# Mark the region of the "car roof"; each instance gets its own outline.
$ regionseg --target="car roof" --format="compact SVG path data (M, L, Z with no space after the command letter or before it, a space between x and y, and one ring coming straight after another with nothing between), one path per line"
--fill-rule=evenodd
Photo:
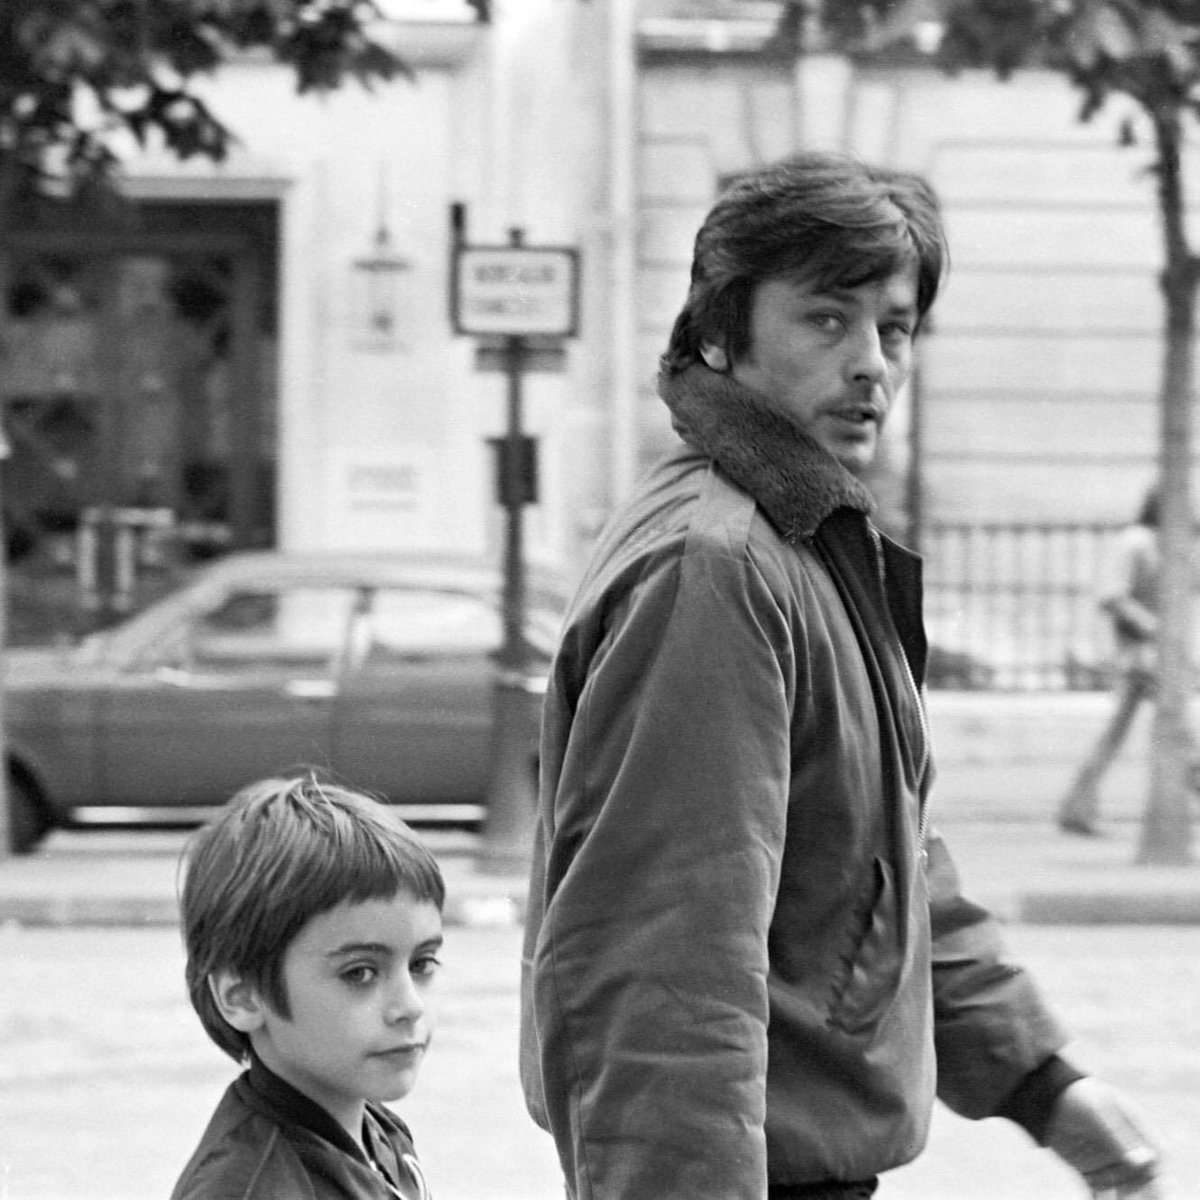
M499 567L480 556L431 552L303 551L238 551L204 565L186 582L138 614L100 634L91 645L93 652L121 656L152 640L189 610L211 603L218 596L242 585L312 581L316 583L339 583L347 586L420 585L446 590L496 595L504 582ZM527 599L555 611L565 607L568 591L564 574L542 565L526 565Z
M396 580L474 584L500 583L501 575L499 564L481 556L437 552L305 551L246 551L228 555L202 568L195 576L197 583L209 578L226 583L272 578L325 577L368 583ZM565 588L565 575L543 565L526 563L526 575L542 586Z

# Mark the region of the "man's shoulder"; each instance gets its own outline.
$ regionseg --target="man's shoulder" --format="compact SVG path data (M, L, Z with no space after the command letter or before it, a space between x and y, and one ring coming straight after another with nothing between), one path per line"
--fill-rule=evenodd
M733 570L741 578L748 567L765 577L769 586L790 587L812 556L806 543L786 540L754 498L706 457L686 447L664 457L639 483L633 494L613 514L596 544L579 595L589 604L600 594L618 593L644 587L649 580L676 581L680 570Z
M804 546L785 538L756 498L709 457L684 445L664 456L642 480L631 498L616 513L609 529L617 531L612 543L652 551L666 549L677 553L685 549L742 553L751 547L787 556Z

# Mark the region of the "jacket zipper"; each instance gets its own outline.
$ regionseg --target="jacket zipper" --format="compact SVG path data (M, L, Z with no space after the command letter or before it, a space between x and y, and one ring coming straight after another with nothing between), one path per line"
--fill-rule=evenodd
M919 787L925 776L930 761L930 733L923 696L917 686L906 654L900 645L900 654L906 679L917 710L921 734L921 747L917 779ZM930 818L930 803L927 795L919 798L920 810L918 829L918 850L922 857L927 856L926 843ZM877 529L868 522L868 529L875 549L878 577L886 606L887 600L887 587L881 538Z
M902 650L901 655L904 662L905 674L916 703L922 738L922 748L918 775L919 787L928 768L930 756L930 732L923 698L916 684L906 656ZM930 806L928 794L920 798L921 809L920 813L918 837L918 849L922 855L926 855L926 842L930 817Z

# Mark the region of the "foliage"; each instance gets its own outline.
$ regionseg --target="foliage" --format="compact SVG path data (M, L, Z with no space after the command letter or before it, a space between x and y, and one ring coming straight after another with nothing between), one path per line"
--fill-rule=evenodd
M825 0L821 14L821 25L826 35L836 44L845 46L866 38L892 15L897 6L896 0L860 0L854 3L840 3L836 0Z
M987 67L1005 78L1022 66L1042 66L1062 72L1084 92L1083 119L1091 117L1111 94L1123 92L1152 112L1171 105L1200 116L1200 0L822 0L819 12L823 32L831 43L848 49L878 40L903 41L921 21L939 21L944 30L937 56L940 66L952 71L968 67ZM804 0L792 0L788 12L812 9Z
M1129 95L1153 115L1168 107L1200 114L1197 86L1200 82L1200 0L942 0L947 25L939 57L950 68L968 65L992 66L1005 76L1021 64L1038 63L1061 71L1085 94L1081 118L1089 119L1114 92Z
M125 131L144 146L157 139L181 159L199 155L220 161L235 138L194 89L195 82L240 53L265 52L293 69L300 92L325 92L351 77L366 85L408 72L401 61L370 37L370 25L379 15L372 0L0 0L0 175L4 193L51 190L72 192L105 179L116 164L113 136Z

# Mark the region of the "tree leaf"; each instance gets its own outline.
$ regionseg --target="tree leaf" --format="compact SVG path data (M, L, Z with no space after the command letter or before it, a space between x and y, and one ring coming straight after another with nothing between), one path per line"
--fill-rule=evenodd
M1138 37L1122 12L1112 4L1099 4L1094 7L1092 19L1092 35L1100 51L1116 61L1125 60L1143 52Z
M115 165L110 151L105 154L104 130L80 128L71 100L79 89L90 95L108 123L128 130L142 145L156 132L181 158L202 155L217 159L226 155L234 136L186 86L190 78L219 69L235 52L260 47L291 68L300 91L325 91L341 86L349 76L366 87L411 72L393 52L373 40L369 31L381 14L372 0L0 0L0 176L23 172L29 183L62 178L62 168L49 165L51 154L70 164L69 172L82 187L89 172L103 173ZM148 89L144 101L129 101L137 88Z

